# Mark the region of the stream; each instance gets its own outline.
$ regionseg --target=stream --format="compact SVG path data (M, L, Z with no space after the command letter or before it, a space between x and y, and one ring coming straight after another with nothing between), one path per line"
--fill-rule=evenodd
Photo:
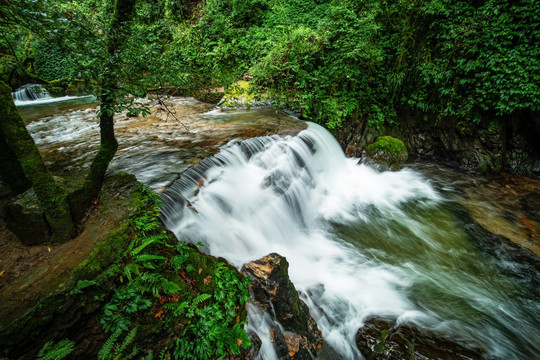
M290 277L322 330L324 341L343 359L363 358L355 344L355 333L371 315L394 316L401 322L410 322L486 351L490 357L502 359L538 359L540 339L540 281L538 262L533 253L540 255L537 239L540 220L523 205L524 198L539 191L539 180L480 176L426 161L413 161L397 172L380 172L345 155L331 134L316 124L306 124L270 109L223 112L190 98L173 98L166 101L144 100L153 111L146 119L120 114L114 120L120 148L108 172L128 171L163 195L163 222L181 240L204 244L203 251L225 258L237 267L272 252L285 256L289 262ZM95 109L75 106L41 118L26 118L27 126L51 169L56 175L79 176L86 171L99 143L99 129ZM278 358L266 338L264 321L250 313L248 330L258 333L263 343L260 359Z

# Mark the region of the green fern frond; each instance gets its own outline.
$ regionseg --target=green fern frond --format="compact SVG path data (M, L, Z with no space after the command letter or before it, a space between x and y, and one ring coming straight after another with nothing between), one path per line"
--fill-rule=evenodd
M114 332L107 340L103 346L98 353L98 360L108 360L111 355L111 353L116 341L122 332L123 331L119 329Z
M163 240L167 238L167 236L163 234L156 234L158 235L153 235L146 238L141 241L141 245L136 248L130 252L132 255L136 255L142 251L145 248L150 245L155 244L163 244ZM160 226L159 224L158 222L158 226Z
M158 260L167 260L167 258L163 256L150 254L142 254L135 257L135 261L140 262L140 263L149 261Z
M193 306L195 306L207 300L213 296L209 294L202 294L193 299Z
M63 359L74 351L75 347L75 343L68 339L64 339L55 344L51 341L46 343L39 352L38 355L37 360L58 360Z
M130 344L134 341L137 331L138 327L134 327L126 336L122 342L119 347L115 348L115 355L114 360L120 360L129 359L134 356L138 353L138 349L136 347L132 350L132 354L134 350L136 352L131 357L123 356L124 351L125 351Z

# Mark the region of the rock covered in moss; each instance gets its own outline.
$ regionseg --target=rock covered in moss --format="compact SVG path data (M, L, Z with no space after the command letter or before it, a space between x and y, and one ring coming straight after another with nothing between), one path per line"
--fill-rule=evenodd
M39 205L38 199L33 189L31 189L18 196L4 207L2 214L6 223L6 227L11 231L26 245L35 245L45 243L50 240L51 234L44 214Z
M12 199L3 209L2 214L5 220L7 228L11 231L26 245L35 245L47 243L51 240L51 231L41 207L36 194L33 188L28 190ZM73 192L82 185L82 179L67 179L58 177L54 177L55 182L64 188L69 193Z
M220 89L215 89L207 91L202 91L194 93L193 96L196 99L203 102L211 104L219 104L225 95L225 94L222 88Z
M271 339L274 344L279 359L311 359L313 354L317 354L322 347L322 335L306 304L300 299L297 291L288 276L288 263L286 259L278 254L273 253L243 266L242 272L251 278L253 283L251 291L252 296L251 304L255 306L263 313L269 314L273 320L279 322L284 332L276 325L271 325Z
M267 96L255 92L249 81L241 80L229 86L226 90L222 100L217 104L222 108L227 109L243 109L247 108L269 106L270 102Z
M446 359L450 360L459 359L480 359L485 358L484 354L479 349L471 349L449 339L445 338L434 332L420 329L412 324L406 324L396 325L394 320L377 317L374 317L367 320L365 324L358 332L356 336L356 342L359 349L368 360L435 359Z
M367 146L364 151L363 158L367 158L368 162L373 162L387 166L391 169L394 169L408 160L408 151L403 141L390 136L381 136L373 143Z

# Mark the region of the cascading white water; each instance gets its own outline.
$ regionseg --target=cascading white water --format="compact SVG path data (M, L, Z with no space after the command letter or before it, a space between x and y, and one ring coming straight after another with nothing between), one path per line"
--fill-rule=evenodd
M468 242L466 234L457 225L444 200L425 179L412 170L380 173L345 156L334 138L319 126L311 124L295 138L267 137L232 143L224 150L187 171L164 193L163 218L165 224L182 240L203 243L211 254L224 257L238 267L272 252L285 256L289 262L290 277L315 318L326 342L344 359L362 358L355 344L355 333L369 315L391 315L404 322L410 321L484 348L492 355L510 358L531 353L540 339L537 334L539 318L523 316L529 311L538 313L540 304L528 298L517 299L518 290ZM262 358L271 359L276 356L264 337L267 333L266 320L261 315L251 313L250 330L263 337Z
M12 96L14 100L16 105L24 104L24 103L32 101L48 99L52 99L52 98L46 89L42 85L36 84L27 84L19 88L14 92L12 92Z

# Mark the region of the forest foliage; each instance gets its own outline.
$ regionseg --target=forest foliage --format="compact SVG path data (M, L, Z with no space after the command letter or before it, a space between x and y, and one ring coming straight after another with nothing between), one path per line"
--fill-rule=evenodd
M503 1L416 0L412 1L279 0L219 1L208 0L201 10L202 16L195 25L188 24L177 38L176 47L200 78L219 79L226 83L248 71L260 87L274 96L277 103L300 111L303 116L333 129L348 119L361 119L375 126L398 121L397 112L405 106L426 113L459 118L466 122L477 122L486 113L502 117L524 109L535 111L540 110L540 4L535 0Z
M540 4L535 0L485 0L481 1L443 0L289 0L142 0L137 2L137 14L130 40L118 57L127 84L136 84L143 94L150 89L174 86L183 93L229 85L248 73L260 90L272 96L276 105L296 110L304 117L333 129L348 120L360 120L376 126L398 121L398 113L404 107L441 117L456 117L465 122L478 122L484 115L505 116L524 110L538 111L540 106ZM70 45L54 49L54 41L45 43L31 39L28 33L7 33L0 42L1 53L15 52L19 58L35 56L36 72L47 80L68 76L100 82L95 70L101 66L99 35L110 11L110 0L81 0L67 3L54 2L72 28L79 18L85 26L78 29L86 40L72 38ZM73 48L82 44L85 51Z

